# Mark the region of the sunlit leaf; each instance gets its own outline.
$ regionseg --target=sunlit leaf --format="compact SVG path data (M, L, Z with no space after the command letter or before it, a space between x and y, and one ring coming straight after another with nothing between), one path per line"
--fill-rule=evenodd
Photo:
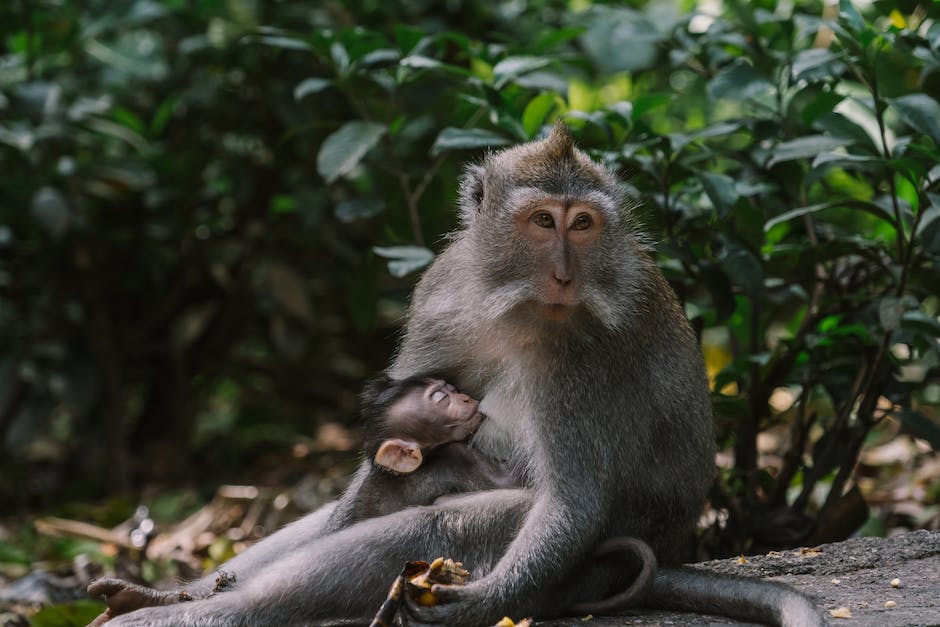
M767 165L771 167L778 163L798 159L804 159L817 156L817 155L851 143L850 139L821 135L811 135L780 143L774 149Z
M388 270L394 277L402 277L428 266L434 258L434 253L425 247L413 246L394 246L392 247L373 247L373 251L376 255L388 259Z
M253 41L262 45L269 47L291 50L311 51L312 49L308 43L302 40L285 36L261 36L253 39Z
M380 199L373 197L358 197L341 202L336 208L334 212L335 216L342 222L350 222L375 216L384 210L384 204Z
M729 214L738 198L738 194L735 188L735 181L730 177L722 174L707 172L701 172L698 176L706 193L714 206L719 216L724 217Z
M860 200L851 200L847 199L845 200L822 203L797 208L783 213L770 219L765 223L764 227L765 233L778 224L806 215L813 214L825 210L840 207L849 207L867 212L893 225L894 225L894 218L891 214L881 207L874 203Z
M550 93L543 93L532 99L526 107L523 114L522 123L525 132L528 137L533 137L542 126L547 116L556 105L557 95Z
M317 156L317 169L321 176L329 183L350 172L361 160L379 141L386 131L386 127L381 124L356 120L346 123L339 129L326 138Z
M773 87L772 83L764 76L750 65L742 60L738 60L721 69L708 84L707 89L710 98L714 100L724 99L745 100L752 98L767 91Z
M307 79L306 79L297 85L294 90L294 96L295 100L302 100L305 96L320 92L328 87L333 83L329 79L317 77L312 77Z
M440 132L431 149L431 155L435 156L445 151L465 149L476 149L486 147L507 145L511 143L506 137L484 129L464 129L452 127L447 127Z
M792 76L795 81L804 80L819 80L832 76L838 76L844 71L845 65L839 61L840 57L829 49L823 48L813 48L806 50L800 51L795 57L791 67Z
M498 89L505 85L508 82L522 75L544 67L551 63L550 59L538 57L526 56L514 56L502 60L494 66L493 71L494 86Z
M892 107L898 111L904 121L916 131L930 137L939 148L940 146L940 103L924 93L916 93L888 100Z

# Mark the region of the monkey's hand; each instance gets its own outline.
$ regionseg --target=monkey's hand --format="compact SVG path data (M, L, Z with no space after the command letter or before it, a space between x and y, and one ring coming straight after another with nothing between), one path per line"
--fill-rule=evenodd
M116 578L104 578L92 582L88 587L88 594L94 597L102 597L109 608L90 625L97 627L114 617L146 607L168 605L192 599L184 592L165 592L142 586Z
M480 580L463 585L450 585L436 584L430 590L436 602L432 605L424 605L407 595L405 599L405 610L414 625L431 625L476 626L494 623L506 614L506 608L499 603L493 601L487 593L489 586Z

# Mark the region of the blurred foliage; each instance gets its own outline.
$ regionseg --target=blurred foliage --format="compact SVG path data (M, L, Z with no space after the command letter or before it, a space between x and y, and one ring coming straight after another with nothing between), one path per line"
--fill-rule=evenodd
M0 10L0 441L0 504L31 505L62 494L92 496L154 480L179 481L194 469L234 467L313 432L323 421L352 419L358 382L388 359L410 287L455 223L452 207L461 164L487 149L532 139L560 117L573 128L581 146L625 175L641 202L636 212L658 248L659 261L702 338L713 381L720 440L736 453L714 494L713 504L728 514L721 542L782 545L851 532L867 515L850 486L862 446L903 432L940 448L940 321L940 8L932 2L874 0L861 12L850 3L760 1L612 3L548 0L514 2L169 0L10 0ZM758 434L768 428L784 435L772 473L758 459ZM830 529L837 517L850 529Z

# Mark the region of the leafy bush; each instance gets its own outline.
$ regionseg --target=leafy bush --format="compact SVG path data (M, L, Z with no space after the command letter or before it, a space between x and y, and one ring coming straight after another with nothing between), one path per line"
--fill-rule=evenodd
M4 19L0 120L0 217L0 432L14 460L53 454L88 473L107 464L115 486L181 468L180 457L199 451L203 462L245 458L259 441L281 442L325 419L354 414L357 382L386 359L409 286L454 223L452 207L460 164L487 149L531 139L560 117L574 129L581 145L626 175L642 203L638 214L657 245L660 262L701 336L713 379L720 440L736 453L713 502L731 515L720 541L729 547L751 538L770 547L848 535L867 515L852 475L861 449L870 439L890 437L889 423L938 447L940 231L940 31L930 3L876 2L864 16L844 0L836 15L819 3L727 2L722 16L690 12L694 3L503 3L485 7L469 2L340 3L138 2L22 3L19 20ZM758 461L757 435L766 428L784 436L775 473Z

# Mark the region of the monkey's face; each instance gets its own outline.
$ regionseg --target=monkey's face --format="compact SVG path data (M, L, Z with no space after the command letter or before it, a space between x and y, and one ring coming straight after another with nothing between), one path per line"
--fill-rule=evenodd
M432 448L445 443L462 441L478 429L483 417L478 411L478 402L469 396L458 391L451 385L442 380L428 379L425 385L413 387L402 394L387 410L390 418L401 432L392 434L398 437L407 437L420 443L423 448Z
M467 275L479 281L471 284L473 296L478 297L477 319L490 322L508 316L513 320L511 341L523 342L541 337L556 338L561 325L579 336L599 322L606 329L623 328L629 318L636 286L642 285L645 260L629 219L628 197L613 173L575 148L571 136L563 125L557 125L547 138L488 155L483 164L469 167L461 184L461 217L463 228L459 236L465 247Z
M534 289L533 310L539 316L548 320L559 321L567 319L581 303L583 295L582 288L582 278L586 259L593 253L606 222L604 214L600 208L588 202L579 201L567 202L563 199L545 198L533 203L526 204L519 208L515 215L515 227L529 254L529 270Z

